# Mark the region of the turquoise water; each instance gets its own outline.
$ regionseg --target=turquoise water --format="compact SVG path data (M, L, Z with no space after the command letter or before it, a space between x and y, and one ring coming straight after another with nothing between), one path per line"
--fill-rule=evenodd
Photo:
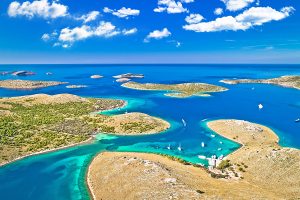
M269 126L280 136L280 145L300 148L300 124L293 121L300 117L300 94L298 90L268 85L251 84L239 85L226 85L218 82L223 78L268 78L294 74L300 75L300 66L278 65L232 65L99 65L32 65L6 66L2 65L0 71L26 70L35 71L37 75L30 77L21 77L22 79L51 80L67 81L71 84L86 84L89 88L68 89L63 86L58 86L35 90L20 91L0 89L0 96L6 97L40 93L54 94L63 93L70 93L86 97L102 97L124 99L128 102L127 106L119 110L112 110L103 113L110 115L128 112L142 112L165 119L170 122L172 126L168 131L155 135L123 137L99 134L94 142L49 153L26 158L0 168L0 199L89 199L85 181L85 175L88 165L93 157L101 151L126 151L160 153L167 154L182 158L190 162L208 164L203 160L199 159L198 155L210 156L214 154L221 155L226 155L237 149L239 145L220 136L211 137L212 133L206 126L206 121L223 118L243 119ZM114 82L112 76L128 72L145 74L145 78L137 81L144 82L166 83L203 82L229 87L228 91L220 93L213 93L211 97L193 97L184 99L165 97L163 92L143 91L138 91L120 87L119 83ZM106 77L102 79L89 79L92 74L100 74ZM7 76L0 76L0 79L10 79L15 77ZM258 103L264 104L264 109L258 110ZM180 152L176 150L179 144L184 150ZM182 118L187 122L186 128L181 122ZM52 76L45 75L47 71L53 72ZM200 147L201 142L206 144L205 148ZM171 144L172 150L166 148ZM218 151L218 147L223 149Z

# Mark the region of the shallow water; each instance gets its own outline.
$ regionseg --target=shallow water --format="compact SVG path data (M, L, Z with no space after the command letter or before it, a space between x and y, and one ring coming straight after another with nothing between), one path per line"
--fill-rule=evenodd
M269 78L293 74L300 75L300 66L276 65L272 66L238 65L231 66L227 65L141 65L56 65L6 66L1 65L0 71L27 70L37 72L35 76L21 78L25 79L66 81L72 84L86 84L89 88L67 89L64 85L29 91L20 91L0 89L0 96L15 96L39 93L55 94L60 93L70 93L87 97L105 97L123 99L128 100L128 105L123 109L106 112L105 114L113 114L136 111L142 112L168 120L172 125L171 129L163 133L154 135L126 137L122 136L98 135L96 142L27 158L0 168L0 199L89 199L85 181L85 175L87 167L93 156L102 151L125 151L162 153L176 156L191 162L207 164L204 160L199 159L198 155L210 156L214 154L221 155L226 155L237 149L239 145L220 136L211 137L212 132L207 129L205 121L223 118L243 119L269 126L280 136L280 145L300 148L300 124L293 121L300 117L300 92L295 89L283 88L271 85L252 84L228 85L218 82L224 78ZM200 82L211 83L227 87L228 91L214 94L210 97L193 97L184 99L165 97L163 92L139 91L123 88L111 76L128 72L145 74L145 78L137 81L144 82L167 83ZM89 79L92 74L100 74L106 76L102 79ZM260 111L257 106L260 102L265 107ZM0 79L9 79L15 77L7 76L0 76ZM44 75L47 71L54 72L51 76ZM180 152L176 149L180 145L184 149ZM183 126L182 119L186 120L187 126ZM200 147L201 142L206 144L205 148ZM166 149L170 145L172 150ZM223 149L218 151L218 147Z

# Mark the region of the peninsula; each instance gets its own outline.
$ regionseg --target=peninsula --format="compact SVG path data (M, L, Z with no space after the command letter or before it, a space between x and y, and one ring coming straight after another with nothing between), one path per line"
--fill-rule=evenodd
M284 87L291 88L300 89L300 76L282 76L278 78L266 79L239 79L229 80L227 79L219 81L227 84L231 84L248 83L254 83L269 84L278 85Z
M122 84L122 86L127 88L139 90L144 90L163 91L167 91L169 92L164 95L172 97L184 98L192 96L210 96L209 93L216 92L222 92L227 90L227 88L222 87L210 84L202 83L192 83L172 84L164 84L146 83L129 82Z
M300 174L298 169L300 168L300 155L299 150L288 148L283 148L278 145L278 138L274 132L268 128L264 126L240 120L218 120L208 122L208 127L219 134L243 145L241 148L224 158L226 164L222 163L217 168L225 172L235 171L241 175L236 179L215 178L211 175L209 175L208 170L190 165L181 163L163 156L151 154L118 152L104 152L95 157L89 168L87 178L88 184L94 199L106 199L112 195L117 199L153 199L159 197L158 199L297 199L300 195Z
M157 118L141 113L129 113L118 116L109 116L96 114L104 110L109 110L122 107L126 102L122 100L105 99L95 98L82 98L74 95L66 94L52 95L39 94L35 95L0 99L0 165L22 157L40 152L51 150L76 144L89 140L98 132L103 132L119 134L149 134L163 131L170 127L169 123Z
M1 81L0 82L0 88L15 89L35 89L47 87L60 85L63 84L67 84L67 82L49 81L38 81L20 80L3 80Z

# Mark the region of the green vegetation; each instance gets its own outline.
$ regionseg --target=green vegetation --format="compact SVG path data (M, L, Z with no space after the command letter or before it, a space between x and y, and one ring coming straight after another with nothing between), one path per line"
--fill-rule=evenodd
M1 99L0 106L0 111L9 111L9 114L0 115L0 163L12 160L20 156L49 149L57 148L87 140L96 130L94 125L88 121L91 112L122 106L124 102L119 100L95 99L87 99L86 101L78 102L57 103L45 104L34 104L29 106L25 103L32 102L34 100L14 101L10 99Z
M152 124L148 124L141 122L132 122L130 123L122 123L121 126L125 131L132 130L132 131L141 132L141 133L146 132L155 128Z
M233 165L230 163L230 160L222 160L218 166L217 168L221 170L223 170Z
M121 85L123 86L123 87L140 90L147 90L166 91L170 91L171 93L164 94L167 96L176 97L181 97L181 98L193 96L193 95L198 96L210 96L206 93L216 92L220 92L225 91L228 89L226 88L214 85L202 83L192 83L172 84L162 84L146 83L128 82Z
M282 76L277 78L267 79L242 79L228 80L224 80L220 81L229 84L249 83L253 83L268 84L278 85L284 87L299 89L300 89L300 76L294 75L296 76Z
M214 172L209 171L210 174L212 178L214 178L218 179L223 178L223 179L228 178L228 175L214 173Z

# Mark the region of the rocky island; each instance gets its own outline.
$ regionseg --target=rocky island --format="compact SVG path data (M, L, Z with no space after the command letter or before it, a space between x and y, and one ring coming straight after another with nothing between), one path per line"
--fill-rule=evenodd
M192 83L172 84L164 84L146 83L128 82L123 84L122 85L122 86L127 88L139 90L145 90L162 91L166 91L170 92L165 94L166 96L183 98L193 96L210 96L209 93L226 91L228 89L226 88L210 84L202 83Z
M0 99L0 165L28 155L76 144L86 141L92 138L95 133L102 132L121 134L147 134L159 132L169 128L169 123L157 118L152 117L142 113L129 113L119 116L107 116L96 113L103 111L123 107L126 102L121 100L90 98L82 98L74 95L66 94L53 95L40 94L27 96Z
M26 90L42 88L46 87L55 86L63 84L67 84L67 82L49 81L38 81L20 80L3 80L1 81L0 82L0 88L15 89L22 89Z
M231 84L248 83L254 83L269 84L278 85L284 87L291 88L300 89L300 76L282 76L278 78L266 79L241 79L227 80L227 79L219 81L227 84Z
M159 118L153 117L143 113L133 112L135 113L129 113L112 116L108 117L104 115L97 115L93 118L92 116L89 120L97 126L99 132L110 133L118 135L142 135L158 133L166 130L171 127L169 123Z
M240 174L240 177L236 179L229 179L212 175L207 169L196 167L187 163L181 163L167 157L152 154L117 152L108 152L102 153L95 157L90 166L88 171L87 180L89 187L94 199L104 199L113 196L117 199L155 199L159 197L158 199L297 199L300 195L300 174L298 169L300 168L300 155L299 150L290 148L283 148L278 145L278 138L274 132L268 128L264 126L240 120L218 120L208 122L208 127L223 136L240 143L242 147L225 158L217 168L221 171L225 172L234 172Z

